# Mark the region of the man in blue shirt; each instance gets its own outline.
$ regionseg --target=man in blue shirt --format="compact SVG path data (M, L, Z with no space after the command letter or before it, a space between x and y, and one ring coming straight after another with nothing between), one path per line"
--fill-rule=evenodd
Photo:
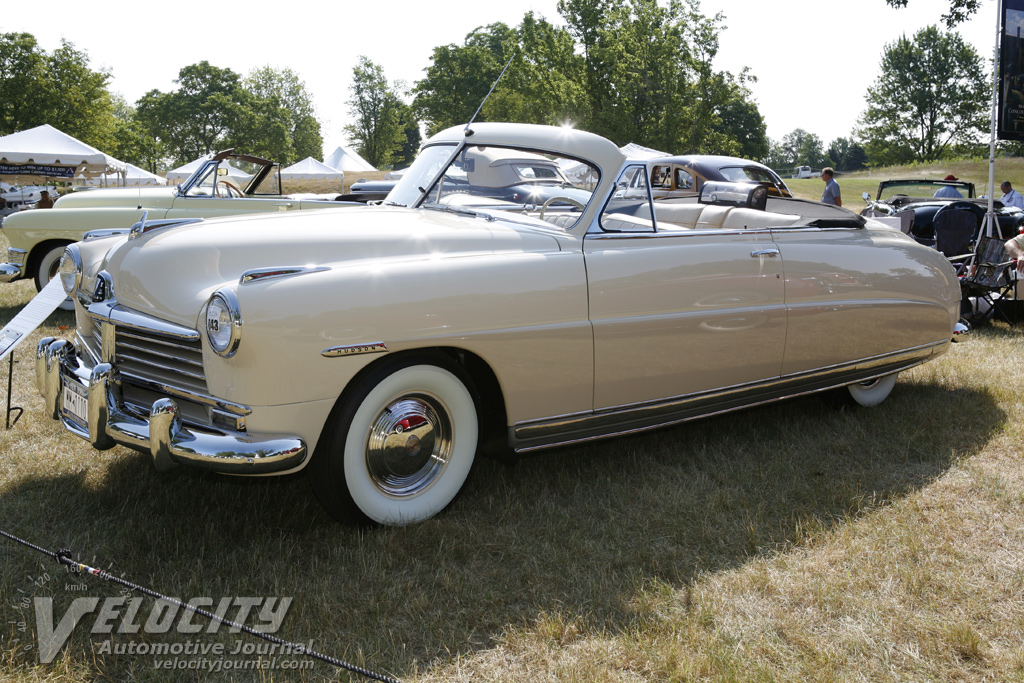
M1021 209L1024 209L1024 197L1020 193L1013 189L1011 183L1008 181L1004 181L1001 185L1001 189L1003 194L1000 200L1004 206L1014 206Z
M825 183L825 188L822 197L820 201L826 204L830 204L841 207L842 203L839 184L834 179L834 172L831 167L827 167L822 170L821 178Z
M934 193L933 197L963 198L963 196L955 187L948 185L940 188ZM951 174L944 178L945 181L958 181L958 178Z

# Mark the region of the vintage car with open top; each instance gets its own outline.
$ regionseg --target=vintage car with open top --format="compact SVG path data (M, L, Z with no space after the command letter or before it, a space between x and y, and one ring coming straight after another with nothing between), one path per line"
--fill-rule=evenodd
M769 194L766 184L705 183L699 196L654 201L648 179L655 163L627 160L612 142L587 132L535 125L480 123L434 136L382 205L325 211L231 217L180 224L139 222L128 236L107 236L66 247L59 274L76 307L77 328L71 340L44 339L37 348L36 377L49 414L100 450L121 444L147 453L161 470L183 465L242 475L282 474L307 469L317 499L336 517L399 524L424 520L445 508L461 488L478 453L504 456L656 428L803 394L845 387L860 404L876 405L888 396L900 372L947 352L959 312L960 288L947 259L901 233L844 209ZM549 167L566 169L563 189L541 200L491 190L502 165Z
M298 199L282 194L279 164L257 157L227 150L211 155L183 182L173 187L121 188L100 188L63 195L50 210L23 211L8 217L2 226L9 243L7 263L0 263L0 283L33 277L38 291L54 277L65 245L81 240L87 231L101 229L119 229L125 232L145 214L150 219L224 216L248 213L277 212L338 207L343 204L321 199ZM228 173L227 163L235 164L250 177L241 187Z

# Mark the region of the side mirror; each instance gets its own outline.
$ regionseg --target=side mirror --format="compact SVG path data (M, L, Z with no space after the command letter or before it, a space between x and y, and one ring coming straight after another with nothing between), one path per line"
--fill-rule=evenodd
M863 192L861 196L865 201L869 201L870 199L870 194L867 192Z

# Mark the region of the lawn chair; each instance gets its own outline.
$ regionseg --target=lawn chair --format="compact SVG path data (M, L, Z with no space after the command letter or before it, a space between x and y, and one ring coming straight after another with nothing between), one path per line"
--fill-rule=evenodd
M1016 278L1015 262L1006 253L1003 240L997 237L982 236L979 240L974 256L974 262L966 267L965 273L960 280L963 299L966 303L974 299L964 317L973 325L984 324L997 314L1009 324L1013 323L1006 311L997 304L996 300L1010 300L1015 298Z
M979 223L977 216L974 212L968 209L962 209L951 205L942 209L935 214L933 225L935 240L935 248L946 256L957 270L958 275L963 274L964 260L972 255L974 243L978 233Z

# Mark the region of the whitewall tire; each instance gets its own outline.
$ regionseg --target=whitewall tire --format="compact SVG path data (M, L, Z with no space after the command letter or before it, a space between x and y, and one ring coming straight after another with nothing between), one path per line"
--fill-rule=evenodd
M316 497L332 515L340 519L398 525L422 521L442 511L460 491L473 465L478 441L478 421L475 401L460 370L413 360L385 366L363 378L353 390L347 393L334 411L309 468Z
M853 400L861 406L872 407L879 405L889 396L896 383L898 373L894 373L862 383L852 384L847 387Z
M61 258L64 252L66 244L62 243L49 249L43 256L38 267L35 278L35 284L37 291L41 291L53 278L57 276ZM60 304L59 308L63 310L74 310L74 306L70 297Z

